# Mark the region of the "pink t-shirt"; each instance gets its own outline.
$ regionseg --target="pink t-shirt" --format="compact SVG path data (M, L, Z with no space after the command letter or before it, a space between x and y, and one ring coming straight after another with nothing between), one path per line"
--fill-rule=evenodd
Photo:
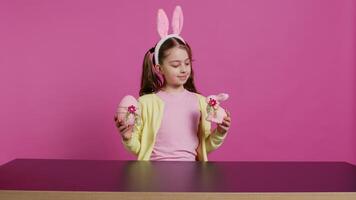
M157 133L154 146L150 160L168 161L194 161L197 154L196 150L199 143L197 132L198 134L198 128L200 117L200 113L198 97L192 92L185 89L183 92L173 93L169 93L162 90L156 93L164 102L164 110L160 128Z

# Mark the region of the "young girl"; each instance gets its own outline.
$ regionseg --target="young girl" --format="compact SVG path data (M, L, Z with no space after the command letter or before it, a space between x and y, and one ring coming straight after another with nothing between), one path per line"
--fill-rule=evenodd
M205 119L207 116L206 106L207 108L206 98L198 93L194 84L194 75L192 65L192 52L190 47L179 34L182 28L183 18L181 9L178 5L174 12L172 25L173 25L174 34L168 35L168 20L163 10L159 10L158 15L158 31L162 39L145 54L141 79L141 86L139 99L140 123L136 123L132 126L129 126L115 116L116 125L122 136L122 142L126 149L138 156L138 160L171 161L208 161L207 154L221 145L227 134L231 121L230 113L228 112L222 123L217 125L216 129L211 132L211 123Z

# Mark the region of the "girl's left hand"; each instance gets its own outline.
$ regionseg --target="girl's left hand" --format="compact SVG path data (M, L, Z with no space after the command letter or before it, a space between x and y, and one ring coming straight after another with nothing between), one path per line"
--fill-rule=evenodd
M229 130L231 123L231 116L230 112L225 109L225 110L227 114L227 116L225 116L222 123L217 125L217 131L222 134L224 134Z

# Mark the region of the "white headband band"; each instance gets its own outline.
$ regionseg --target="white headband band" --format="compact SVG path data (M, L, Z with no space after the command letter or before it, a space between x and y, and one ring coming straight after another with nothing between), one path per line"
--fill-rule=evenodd
M159 50L161 46L167 39L172 38L177 38L183 42L184 43L185 43L184 39L177 34L169 34L171 35L167 35L164 39L163 37L157 44L155 48L154 53L155 64L159 64L159 57L158 59Z
M157 18L157 30L159 34L161 39L160 40L157 44L155 48L154 54L155 64L159 64L159 58L158 56L160 47L167 39L172 38L177 38L181 40L182 42L186 43L183 38L179 36L183 26L183 15L182 10L180 6L176 6L176 7L173 13L172 22L173 34L168 35L169 23L168 18L166 14L163 9L159 9L158 11Z

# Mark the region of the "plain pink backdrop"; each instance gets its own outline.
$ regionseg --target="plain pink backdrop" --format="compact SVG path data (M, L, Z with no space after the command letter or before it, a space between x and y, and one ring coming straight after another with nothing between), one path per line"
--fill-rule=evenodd
M156 15L158 7L165 9L170 20L176 4L182 5L185 20L181 35L189 42L193 49L195 77L198 90L205 95L225 92L230 94L230 99L222 104L232 113L232 125L225 143L208 157L212 161L229 161L344 161L356 164L356 110L355 31L355 0L244 0L186 1L91 0L1 0L0 8L0 164L18 158L114 159L136 159L124 149L112 119L119 100L126 94L138 95L142 64L144 53L159 40L156 28Z

